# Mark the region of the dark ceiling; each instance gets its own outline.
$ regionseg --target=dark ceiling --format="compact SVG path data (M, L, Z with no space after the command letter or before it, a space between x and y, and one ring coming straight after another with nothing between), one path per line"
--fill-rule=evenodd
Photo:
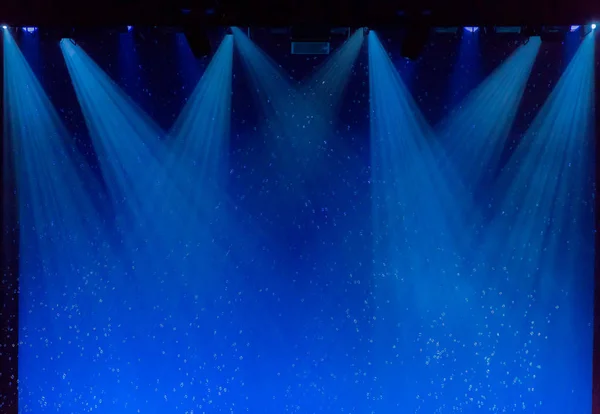
M600 1L596 0L372 0L364 1L320 0L100 0L1 0L0 5L0 21L12 26L93 26L133 25L177 26L192 22L208 25L269 26L322 23L347 26L364 26L397 25L408 19L425 18L433 25L445 26L478 25L567 25L588 23L600 19Z

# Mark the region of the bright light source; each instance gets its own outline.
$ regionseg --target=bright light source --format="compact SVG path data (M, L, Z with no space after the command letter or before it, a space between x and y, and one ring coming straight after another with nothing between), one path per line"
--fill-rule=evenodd
M577 31L580 27L579 25L573 25L571 26L570 27L570 31L573 32Z
M594 30L598 27L597 26L596 24L592 24L591 27L592 30Z
M2 29L7 30L8 28L8 26L4 25L3 24Z
M472 33L477 32L479 29L479 27L464 27L465 30Z
M132 31L133 27L134 26L127 26L127 30L130 31Z
M24 27L21 29L25 32L30 33L35 33L33 32L37 31L37 27Z

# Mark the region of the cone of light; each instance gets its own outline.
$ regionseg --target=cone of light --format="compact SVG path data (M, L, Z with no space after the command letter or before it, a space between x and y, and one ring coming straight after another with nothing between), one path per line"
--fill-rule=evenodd
M311 186L310 181L321 180L325 173L331 173L332 165L327 163L327 159L333 151L330 141L331 129L331 119L342 96L352 65L358 54L362 43L362 32L355 34L335 53L328 58L326 62L306 84L297 84L290 79L277 64L273 61L239 29L234 28L233 32L238 50L255 91L257 102L262 108L266 119L261 132L267 139L269 162L275 161L304 186ZM346 68L340 73L335 74L335 68ZM302 196L303 191L293 196Z
M590 198L593 191L594 39L590 35L583 42L556 86L502 171L495 190L496 196L490 203L495 214L486 232L487 238L481 249L488 267L489 280L485 281L488 294L481 297L483 309L493 309L502 302L502 315L512 321L512 329L518 332L530 332L531 340L525 345L530 355L520 358L534 368L520 381L530 388L534 386L547 403L551 400L555 411L589 412L590 406L588 386L591 375L589 364L592 348L592 334L589 317L593 312L593 202ZM500 337L495 349L504 353L510 349L518 349L523 345L511 343L510 338Z
M569 246L561 244L575 236L569 232L581 232L581 215L590 214L590 206L585 202L586 182L590 174L591 156L590 134L593 117L593 41L591 37L585 39L563 75L530 127L502 172L497 187L497 196L494 202L496 217L491 223L496 230L490 234L502 233L503 246L518 257L526 251L528 256L520 261L520 273L527 275L522 283L536 283L534 273L540 269L542 255L549 254L544 261L548 269L553 267L552 262L560 250L562 259L574 253ZM498 248L490 239L490 249L496 252ZM543 284L548 280L543 278L538 281ZM537 253L532 257L530 247ZM540 294L545 293L542 287Z
M218 247L210 243L210 220L203 215L208 209L197 210L192 203L193 195L179 190L180 186L172 181L173 177L182 177L180 173L165 170L165 165L169 165L169 154L160 138L164 134L118 87L89 57L81 48L63 40L61 46L93 143L98 152L103 174L119 217L125 243L124 252L135 251L142 263L138 269L141 273L144 269L152 273L170 263L169 272L180 270L180 276L187 279L199 267L205 266L216 257L225 257L220 253L215 255L210 251ZM194 252L194 260L178 261L179 255L189 256ZM197 278L183 283L200 283Z
M19 401L23 409L35 409L43 400L44 406L57 408L65 405L64 397L67 393L80 396L86 392L83 384L97 384L97 370L89 368L97 353L97 347L82 347L79 339L74 339L73 332L99 325L120 313L120 295L133 295L131 279L120 268L120 261L111 245L114 240L108 228L111 222L102 187L83 157L78 153L75 144L9 32L4 32L4 99L5 139L11 140L14 151L19 203L20 229L20 296ZM77 412L85 409L76 400L68 405ZM45 384L52 384L53 394L44 395ZM100 339L96 345L104 347L104 340Z
M218 206L210 216L205 215L209 208L197 208L195 194L185 194L181 189L198 190L176 180L192 170L186 165L179 166L173 163L175 139L168 146L160 139L164 135L79 47L63 42L62 49L94 146L98 149L103 176L118 214L131 221L121 220L120 243L118 247L122 262L129 264L126 274L137 281L130 286L138 292L122 299L127 326L122 332L126 340L123 345L109 341L114 357L127 363L122 376L128 380L124 384L138 387L147 393L145 405L167 404L167 411L177 411L182 403L168 403L152 393L152 386L138 378L175 378L180 356L190 362L190 374L197 378L224 345L223 338L217 332L217 324L237 323L238 314L231 312L231 304L224 300L223 291L238 288L241 296L243 285L231 270L239 264L230 262L229 248L240 250L244 240L234 239L233 235L239 236L219 211ZM212 227L215 220L224 220L228 226L221 234L212 234ZM193 379L184 385L172 384L179 390L197 388ZM150 362L158 358L172 362L157 367ZM150 334L158 327L165 328L159 338ZM135 325L131 324L130 316L138 318ZM184 125L192 120L182 120Z
M158 158L161 153L158 143L163 133L114 83L89 57L80 47L63 38L61 46L87 125L115 203L121 202L128 204L137 221L144 213L145 206L144 199L148 192L159 191L162 183L154 181L161 164Z
M404 221L409 227L418 226L417 222L409 223L408 216L421 217L426 228L431 227L448 241L464 230L456 222L456 214L460 204L454 197L448 177L443 177L437 167L437 157L443 156L436 150L433 134L403 83L375 33L370 32L374 34L369 39L369 53L371 100L371 108L372 168L378 183L386 185L406 201L398 203L399 211L393 215ZM411 209L416 205L415 210L399 213L403 208ZM391 195L382 195L389 203ZM415 196L411 203L405 202ZM379 207L385 208L385 203Z
M441 123L437 133L441 143L447 150L451 164L450 168L456 168L470 191L474 191L487 171L494 170L497 166L518 108L524 90L541 43L540 37L532 37L527 43L521 46L471 93L448 118Z
M173 157L172 164L184 163L190 166L190 171L194 171L194 178L201 182L216 176L226 159L229 134L231 95L231 86L233 59L233 35L226 35L223 40L195 89L183 109L171 131L173 139L171 151Z
M306 92L313 103L314 108L318 108L315 112L322 112L324 118L329 119L328 116L333 117L337 116L337 110L354 67L355 62L362 48L364 37L364 32L361 27L353 33L334 53L329 56L326 60L306 82L303 88Z
M238 28L233 26L232 31L235 41L235 45L240 54L244 66L250 79L257 102L262 108L268 128L275 134L274 138L276 142L293 137L294 131L290 129L290 123L288 119L295 119L297 88L293 81L276 62L275 62Z
M470 230L462 222L461 209L471 201L454 190L457 183L442 175L438 167L444 156L436 148L434 136L402 81L375 32L371 31L368 38L371 117L371 154L375 270L374 278L375 300L377 304L378 348L377 375L385 380L380 392L387 403L386 408L392 410L402 405L402 411L433 411L444 394L443 390L427 393L434 381L457 374L457 386L472 374L462 368L468 364L475 369L475 353L465 347L477 338L478 323L472 316L474 309L469 301L472 291L463 260L463 249ZM454 352L462 347L466 345L459 358Z

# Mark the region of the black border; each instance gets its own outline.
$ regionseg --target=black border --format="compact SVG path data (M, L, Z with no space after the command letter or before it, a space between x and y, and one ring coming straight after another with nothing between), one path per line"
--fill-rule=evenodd
M18 357L19 331L18 327L19 271L19 260L18 249L19 243L16 186L11 149L8 142L3 139L0 145L0 154L2 178L0 185L1 202L0 227L1 232L0 243L0 255L2 277L0 281L0 400L0 411L4 414L18 414ZM0 131L3 138L5 129L4 108L4 85L3 40L0 35L0 56L2 60L0 67L0 97Z

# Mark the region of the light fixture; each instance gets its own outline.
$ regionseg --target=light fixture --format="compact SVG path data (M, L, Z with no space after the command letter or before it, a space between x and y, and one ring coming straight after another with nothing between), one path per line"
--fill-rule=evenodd
M451 27L445 26L443 27L435 27L434 29L435 33L448 34L456 34L458 31L458 27Z
M523 29L519 26L497 26L495 27L495 31L496 33L505 34L520 34L522 30Z

